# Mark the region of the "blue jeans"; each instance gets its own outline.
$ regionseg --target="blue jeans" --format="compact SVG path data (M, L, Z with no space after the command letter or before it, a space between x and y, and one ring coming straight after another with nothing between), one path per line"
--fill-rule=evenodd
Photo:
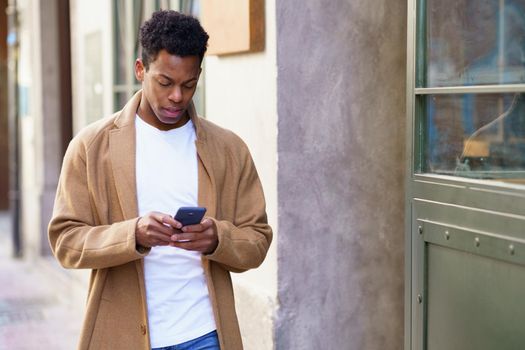
M220 348L217 334L216 330L195 339L176 345L169 346L165 347L155 348L151 350L220 350Z

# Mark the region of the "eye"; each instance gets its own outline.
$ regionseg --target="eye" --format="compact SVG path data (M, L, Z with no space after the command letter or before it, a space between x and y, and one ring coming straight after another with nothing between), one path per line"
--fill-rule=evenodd
M197 85L195 84L187 84L183 86L187 89L192 89Z
M167 87L171 85L171 82L158 81L159 85L164 86L162 87Z

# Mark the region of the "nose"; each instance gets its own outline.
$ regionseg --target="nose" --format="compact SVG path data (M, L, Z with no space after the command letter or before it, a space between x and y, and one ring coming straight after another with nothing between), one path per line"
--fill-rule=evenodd
M180 103L182 100L182 91L180 86L174 86L174 87L170 92L169 99L175 103Z

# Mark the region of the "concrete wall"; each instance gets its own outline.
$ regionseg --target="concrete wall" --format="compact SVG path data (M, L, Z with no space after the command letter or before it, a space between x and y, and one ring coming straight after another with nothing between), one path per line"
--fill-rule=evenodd
M275 349L402 349L403 343L404 176L406 21L406 3L401 0L349 1L286 0L277 2L278 130L279 169L278 174L279 231L278 246L278 298L280 305L276 327Z
M270 223L274 229L274 241L265 262L257 269L241 274L233 274L237 308L244 345L247 350L265 350L273 348L273 316L276 310L277 280L277 102L277 81L275 25L275 0L267 0L265 4L266 8L266 46L265 52L218 57L209 55L205 60L205 116L210 120L237 133L247 144L251 152L264 188L267 205L267 211Z

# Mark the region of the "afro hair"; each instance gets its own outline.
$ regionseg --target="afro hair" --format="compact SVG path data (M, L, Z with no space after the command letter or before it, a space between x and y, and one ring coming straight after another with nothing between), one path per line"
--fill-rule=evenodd
M170 54L182 57L191 56L198 56L202 62L206 49L209 36L204 30L196 18L171 10L161 10L153 13L152 17L143 24L140 29L140 42L142 49L142 60L146 70L149 68L149 63L155 61L160 50L165 50Z

